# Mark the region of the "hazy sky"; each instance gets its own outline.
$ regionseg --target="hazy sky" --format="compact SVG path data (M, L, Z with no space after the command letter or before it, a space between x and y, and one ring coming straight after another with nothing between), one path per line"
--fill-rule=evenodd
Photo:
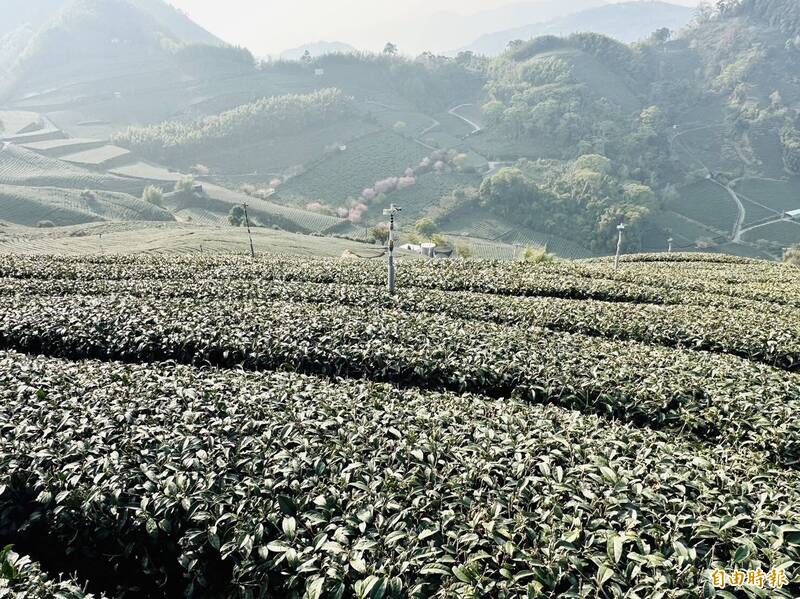
M389 21L406 19L413 15L428 15L444 11L462 14L471 14L514 3L508 0L392 0L167 0L172 4L181 9L202 26L230 43L246 46L259 56L274 53L309 42L322 40L348 42L357 46L368 43L370 27L382 25ZM677 4L694 5L700 0L667 0ZM569 13L570 0L564 0L565 13Z

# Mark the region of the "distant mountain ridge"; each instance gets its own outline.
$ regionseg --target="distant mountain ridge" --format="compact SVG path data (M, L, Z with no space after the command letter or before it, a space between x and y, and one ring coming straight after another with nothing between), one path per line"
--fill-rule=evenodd
M3 0L3 18L0 22L0 39L22 28L27 28L36 33L46 27L65 13L76 10L85 10L87 3L82 0ZM104 4L127 3L148 15L158 24L159 28L169 33L177 40L183 43L198 43L218 45L224 42L200 26L182 12L163 0L103 0Z
M603 34L626 43L637 41L649 35L658 28L666 27L674 31L681 29L690 23L694 13L692 8L655 0L618 3L590 8L548 21L482 35L472 43L460 49L493 57L503 52L511 41L518 40L525 41L543 35L567 35L580 32L591 32Z
M298 47L283 51L278 57L282 60L301 60L306 51L314 58L328 54L333 54L337 53L346 54L354 53L358 52L357 48L347 43L335 41L332 42L324 41L310 43L304 44Z
M469 14L460 14L444 11L433 14L418 15L411 13L408 18L374 25L365 31L356 29L342 34L345 39L358 39L361 47L379 51L388 40L395 43L403 54L415 55L426 51L441 53L464 46L484 33L503 30L525 23L541 23L577 11L608 4L609 0L535 0L526 2L517 2Z

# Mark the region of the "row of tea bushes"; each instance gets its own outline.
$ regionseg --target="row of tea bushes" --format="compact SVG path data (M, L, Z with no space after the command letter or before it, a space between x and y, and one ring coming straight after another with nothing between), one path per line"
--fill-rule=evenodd
M451 292L411 288L394 298L388 297L384 290L376 286L333 284L267 280L263 281L208 279L190 282L158 280L154 281L98 280L84 282L72 280L31 281L10 279L4 282L0 295L68 296L73 295L101 296L116 295L153 299L193 298L218 301L228 298L265 300L274 299L386 309L397 308L407 312L437 313L459 318L525 326L533 326L594 336L730 354L793 371L800 369L800 311L777 305L768 313L756 306L707 308L695 305L655 305L539 297L500 296L470 292Z
M10 546L0 547L0 599L94 599L95 595L89 594L84 591L82 586L73 580L66 579L62 576L55 578L44 573L40 565L33 561L29 557L18 553Z
M770 458L789 464L800 458L800 375L730 356L603 339L527 326L508 326L421 313L263 300L219 301L189 298L153 299L124 296L68 296L57 299L0 297L0 347L75 359L94 358L135 362L173 360L181 363L262 370L284 369L335 376L358 376L425 388L475 392L493 396L521 396L535 402L552 403L650 427L672 429L711 443L724 442L767 451Z
M417 287L447 291L470 291L502 295L541 296L639 303L672 304L689 304L732 307L756 305L767 311L774 304L800 308L800 277L794 268L781 265L720 264L695 276L679 263L666 274L654 273L649 264L632 264L617 272L609 265L566 263L536 265L500 262L436 261L410 260L402 263L398 273L398 285L402 288ZM242 257L161 257L143 256L117 257L47 258L8 256L0 258L0 278L74 279L84 281L96 279L153 280L243 279L252 281L269 279L382 286L385 281L385 267L381 261L354 261L284 257L261 258L255 261ZM736 277L752 268L769 268L769 277L743 284L736 281Z
M663 434L549 406L475 396L405 390L365 381L330 381L289 373L258 374L164 365L130 365L37 358L0 353L0 527L26 532L42 527L94 576L116 581L115 593L146 583L147 596L284 596L325 597L582 596L694 597L711 590L707 570L783 566L792 578L800 558L800 473L772 468L742 448L690 445ZM791 597L790 587L770 596Z

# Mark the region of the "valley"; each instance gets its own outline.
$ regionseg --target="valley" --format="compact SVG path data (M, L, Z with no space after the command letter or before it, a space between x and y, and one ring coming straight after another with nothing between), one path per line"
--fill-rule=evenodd
M404 234L411 243L419 237L413 225L422 219L433 219L441 242L462 245L474 257L514 256L520 244L547 239L547 249L559 247L566 259L607 254L614 249L613 237L599 225L606 218L627 220L631 228L625 251L664 251L670 236L681 250L707 250L772 259L799 241L800 222L786 215L800 206L797 176L784 168L778 136L766 115L743 134L733 131L724 93L701 89L685 96L681 110L653 104L642 86L699 85L705 76L698 69L705 57L690 48L690 38L718 25L709 23L682 37L627 46L582 34L562 41L545 37L523 44L491 61L466 53L453 60L428 54L413 62L389 55L325 54L304 62L257 63L242 50L218 45L191 45L136 60L94 56L81 73L73 67L18 65L14 86L3 95L0 120L3 124L0 185L24 188L3 197L30 198L41 188L28 216L22 208L2 219L24 227L51 220L55 226L118 219L121 213L74 203L56 209L55 189L63 189L64 202L73 202L71 190L125 193L129 204L152 185L170 197L177 182L191 177L204 188L195 200L170 198L157 218L196 225L224 226L233 206L252 199L255 225L297 233L344 237L363 242L373 238L369 230L381 224L380 207L391 202L404 206ZM530 213L520 220L482 195L482 184L505 170L521 174L537 190L513 209ZM603 145L589 139L571 141L564 118L590 119L608 99L617 105L604 117L618 129ZM659 83L640 70L657 62L661 74L694 63L697 82L667 78ZM577 169L573 162L579 148L608 162L608 166ZM555 102L571 92L584 103L576 112L559 114ZM144 18L119 33L149 45ZM506 94L512 84L540 97L534 106ZM111 18L107 9L70 22L77 30L91 20ZM122 219L150 220L154 211L140 207ZM712 120L704 122L690 102L703 103ZM771 195L778 183L789 190L778 203ZM639 122L632 130L619 110L635 115ZM579 206L604 206L595 215L581 214ZM779 94L788 107L794 94L791 87ZM288 111L291 102L319 115ZM269 115L280 115L271 129L263 129ZM84 51L88 61L92 47L103 40L89 40ZM46 55L46 34L35 48ZM755 95L736 102L758 106ZM533 119L528 123L512 120L516 114ZM615 61L627 52L629 65ZM527 70L521 80L512 67ZM613 87L613 96L597 99Z

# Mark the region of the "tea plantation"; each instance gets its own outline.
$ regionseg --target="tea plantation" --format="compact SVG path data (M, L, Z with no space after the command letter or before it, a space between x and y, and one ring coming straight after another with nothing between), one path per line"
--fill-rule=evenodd
M617 270L606 260L546 264L400 261L395 299L383 291L383 262L276 257L169 256L1 257L0 274L0 547L14 545L0 554L0 597L403 597L738 597L746 591L713 589L708 571L785 568L790 581L784 588L749 589L750 596L797 597L800 536L800 271L796 267L720 255L656 254L624 258Z

